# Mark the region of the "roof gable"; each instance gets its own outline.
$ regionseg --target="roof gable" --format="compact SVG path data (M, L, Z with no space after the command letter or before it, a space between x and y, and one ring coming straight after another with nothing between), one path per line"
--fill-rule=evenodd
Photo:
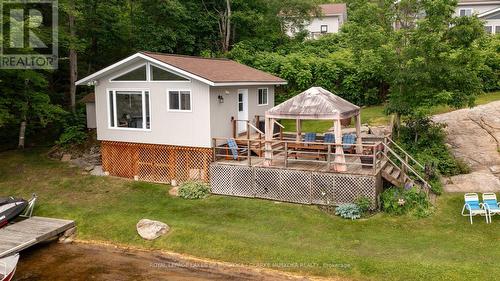
M315 119L332 120L349 118L358 114L360 109L359 107L328 91L321 87L313 87L274 107L266 112L266 116L270 118L283 119Z
M76 85L84 84L92 81L112 71L121 65L139 59L143 59L185 76L202 82L212 86L247 85L251 85L268 84L272 85L287 84L285 80L267 73L236 62L228 59L212 59L196 57L146 52L139 52L84 78L76 82Z

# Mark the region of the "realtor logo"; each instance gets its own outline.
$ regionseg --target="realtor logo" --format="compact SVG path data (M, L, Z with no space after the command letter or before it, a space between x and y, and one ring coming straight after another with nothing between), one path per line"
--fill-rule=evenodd
M0 0L0 34L1 38L0 55L0 69L56 69L58 61L58 9L57 0Z

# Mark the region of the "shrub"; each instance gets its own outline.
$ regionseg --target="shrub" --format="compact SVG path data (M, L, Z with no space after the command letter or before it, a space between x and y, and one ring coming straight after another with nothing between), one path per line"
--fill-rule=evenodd
M81 144L85 142L87 138L87 134L85 129L86 127L86 117L83 107L74 114L70 113L69 112L63 121L63 131L56 143L57 144L63 147L68 147L68 146Z
M368 212L371 208L372 207L372 203L371 201L368 197L364 196L359 196L355 201L355 203L359 208L362 213L364 213Z
M350 203L346 203L348 204L342 204L338 206L335 210L335 214L343 218L352 220L359 219L361 216L362 211L358 205Z
M186 199L202 199L207 197L210 193L210 188L207 183L196 181L188 181L181 184L178 190L178 193L179 197Z
M414 187L407 189L399 188L395 187L391 187L383 192L381 195L382 206L382 210L387 213L397 215L401 215L409 213L414 215L418 217L425 217L431 214L431 206L427 198L426 194L418 190Z

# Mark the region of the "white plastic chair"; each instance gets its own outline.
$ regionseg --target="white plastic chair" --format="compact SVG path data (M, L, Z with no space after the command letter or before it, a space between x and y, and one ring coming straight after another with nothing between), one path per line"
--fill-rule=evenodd
M500 204L497 200L496 194L494 193L483 193L482 196L483 204L487 212L489 219L490 224L492 221L492 215L496 214L500 215Z
M465 193L464 198L465 202L462 211L462 216L467 216L470 218L470 222L472 225L473 221L472 217L478 215L485 216L486 219L486 223L489 223L489 220L487 212L484 206L484 204L479 202L479 197L477 193Z

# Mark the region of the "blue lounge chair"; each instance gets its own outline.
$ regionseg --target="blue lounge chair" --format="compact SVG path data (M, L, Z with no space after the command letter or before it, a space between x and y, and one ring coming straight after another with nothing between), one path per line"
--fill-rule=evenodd
M304 142L316 142L316 133L312 132L307 132L309 133L305 133L304 138Z
M464 200L465 202L462 211L462 216L466 216L470 217L470 221L471 225L473 223L472 218L474 216L478 215L485 216L486 218L486 222L489 223L488 219L487 212L484 206L484 204L479 202L479 198L477 193L466 193L464 196Z
M324 136L323 141L324 139L324 143L335 143L335 135L331 133L325 133Z
M354 151L354 145L356 142L356 135L354 134L345 134L347 135L343 135L342 140L344 152L353 153Z
M231 151L232 157L235 160L240 160L240 154L243 154L248 152L248 149L243 149L239 148L235 140L236 139L230 138L227 143L230 151Z
M482 197L484 206L487 212L489 219L490 224L492 221L492 215L496 214L500 215L500 204L497 200L496 194L494 193L483 193Z

